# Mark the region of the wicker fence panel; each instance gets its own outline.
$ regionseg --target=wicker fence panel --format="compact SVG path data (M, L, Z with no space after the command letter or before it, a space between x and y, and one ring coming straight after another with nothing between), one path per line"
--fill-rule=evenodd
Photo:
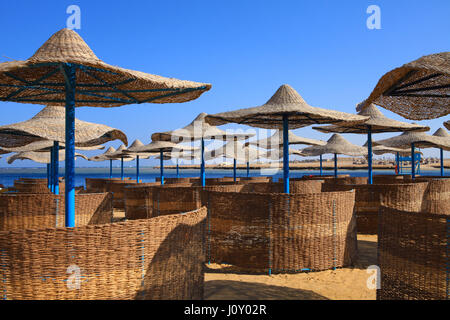
M450 179L435 179L429 180L428 185L425 192L422 203L422 211L427 212L438 214L450 214Z
M381 300L388 299L398 300L403 299L421 300L430 299L436 299L441 300L449 298L449 280L448 273L450 254L448 244L450 237L450 216L427 213L410 212L382 206L380 210L380 229L378 239L378 262L381 272L381 282L380 287L377 291L377 299Z
M65 224L65 204L64 195L44 194L0 194L0 231L6 231L39 228L63 227ZM99 224L111 222L112 216L112 195L108 193L101 193L99 194L77 194L75 197L75 226L81 226L91 224Z
M0 293L4 299L188 299L203 299L204 272L202 266L204 259L204 227L207 209L203 208L190 213L115 223L71 228L36 229L0 232L0 257L1 261L0 276ZM71 269L80 273L74 273Z
M210 261L234 264L240 267L259 271L284 272L296 272L304 270L322 270L352 264L356 255L356 235L355 222L353 214L355 192L339 192L312 194L266 194L244 193L216 192L206 191L209 217L208 224L208 247L207 257Z
M136 180L109 180L107 181L106 182L106 191L108 192L112 192L113 194L113 204L114 208L119 209L124 209L125 207L125 197L124 193L125 187L134 185L138 184Z
M373 178L373 184L385 184L400 183L404 183L406 182L403 175L374 175Z

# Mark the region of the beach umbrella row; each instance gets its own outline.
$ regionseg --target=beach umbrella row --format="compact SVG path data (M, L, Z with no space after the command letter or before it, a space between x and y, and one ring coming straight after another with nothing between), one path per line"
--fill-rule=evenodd
M208 115L205 113L200 113L190 124L182 128L165 132L154 133L151 137L152 141L170 141L175 143L199 141L201 142L201 152L200 150L201 157L200 176L201 184L204 188L206 179L205 168L205 140L219 140L224 141L245 140L255 135L251 133L234 133L226 132L206 122L205 120Z
M365 117L337 111L309 106L298 93L290 86L285 84L281 86L271 98L266 103L261 106L216 114L207 116L206 121L212 125L222 125L228 123L238 123L261 128L282 130L283 134L283 172L284 192L289 194L289 129L296 129L315 124L338 123L344 121L357 123L366 121L369 117Z
M429 127L397 121L392 119L390 119L383 115L373 103L358 112L358 115L369 117L369 119L363 123L359 123L343 122L337 125L317 127L313 127L313 129L326 133L346 133L367 134L368 140L367 139L368 163L368 183L372 184L373 180L372 157L373 152L372 147L372 134L375 133L398 132L415 131L428 131Z
M65 203L66 227L75 227L75 187L74 183L75 127L75 107L83 106L102 107L114 107L127 104L156 103L171 103L184 102L196 99L204 92L210 89L212 85L162 77L125 69L107 64L100 60L83 40L75 31L68 29L62 29L56 33L40 47L32 57L24 61L13 61L0 64L0 101L10 101L22 103L65 105L65 138L62 142L66 144L65 174L66 186Z

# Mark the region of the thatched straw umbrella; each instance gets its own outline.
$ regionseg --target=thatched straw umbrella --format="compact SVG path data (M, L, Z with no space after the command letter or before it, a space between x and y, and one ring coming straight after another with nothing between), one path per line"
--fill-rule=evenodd
M213 125L220 125L232 122L262 128L283 130L283 170L284 192L289 194L289 143L288 132L290 128L295 129L315 124L338 123L342 121L348 121L363 122L369 118L337 111L324 109L310 106L303 99L293 88L288 85L282 85L276 92L264 105L256 107L221 113L206 116L206 121Z
M450 135L445 129L441 128L439 128L433 135L433 136L440 137L444 138L444 139L449 141L450 144ZM444 162L443 149L444 148L440 147L440 174L443 178L444 174Z
M137 183L140 183L139 172L139 163L140 157L146 159L147 159L154 155L155 154L148 153L150 154L135 153L137 154L134 154L136 158L136 179ZM144 144L138 139L136 139L131 145L128 149L128 150L144 146ZM129 155L133 154L132 152L130 153L127 154Z
M106 152L105 152L102 154L94 156L88 159L89 161L93 161L97 162L104 161L108 160L109 162L110 167L109 174L110 172L109 177L112 178L112 161L118 159L120 159L120 157L116 157L110 158L109 156L113 155L116 151L116 149L112 147L109 147ZM134 159L132 158L127 157L123 159L124 162L131 161Z
M49 140L40 140L20 147L2 148L2 150L10 152L25 152L29 151L42 152L50 152L54 145L54 142ZM97 150L102 150L106 147L102 145L97 145L95 146L75 147L76 150L88 151ZM61 150L65 149L65 144L60 142L59 147L60 151Z
M0 132L4 138L21 136L28 137L38 137L46 140L38 140L26 145L19 143L12 145L4 139L0 139L0 145L3 144L9 145L9 149L16 152L27 151L35 151L40 147L40 143L51 141L54 150L51 154L52 161L50 165L51 177L51 191L57 194L59 193L58 178L57 180L59 160L58 159L60 144L65 142L65 108L61 106L53 106L51 105L44 108L29 120L13 124L0 126ZM92 123L75 119L75 148L86 148L95 147L112 140L118 139L127 144L127 137L122 131L105 125ZM12 140L17 142L17 139Z
M107 64L100 60L83 40L74 30L62 29L56 33L41 46L32 57L24 61L13 61L0 64L0 100L24 103L65 105L66 117L65 137L66 149L66 202L66 227L75 227L74 155L75 151L75 107L81 106L104 107L115 107L127 104L154 103L173 103L184 102L196 99L204 92L210 89L212 85L163 77L121 68Z
M358 114L362 116L367 116L370 118L363 124L346 123L344 122L337 125L318 127L312 127L316 130L327 133L345 133L368 134L368 142L367 146L368 150L368 181L371 185L373 180L372 159L372 133L400 132L413 131L428 131L429 127L397 121L392 119L390 119L383 115L374 104L370 104L370 105L361 110Z
M184 160L191 161L201 159L201 157L200 152L196 151L190 152L180 151L182 152L175 152L168 154L163 155L163 160L169 160L176 159L176 178L178 179L180 176L179 159ZM153 153L150 154L155 157L156 159L160 159L160 154L157 152ZM208 159L206 155L204 156L205 160L209 160ZM205 148L205 152L207 153L208 152L207 148Z
M182 151L193 151L199 149L190 146L186 146L178 144L168 141L153 141L149 144L130 148L124 151L125 154L135 154L142 153L146 154L154 152L160 152L160 172L161 184L164 185L164 153L169 153L173 154Z
M213 139L225 141L236 140L244 140L255 135L254 134L238 133L232 133L226 132L216 127L211 125L205 121L207 114L205 113L200 113L190 124L182 128L171 131L159 133L154 133L151 137L152 141L171 141L175 143L197 141L201 140L201 156L202 154L201 162L200 175L201 185L205 186L206 175L205 174L205 161L204 154L205 150L204 141Z
M111 153L112 154L106 154L105 157L111 160L116 160L120 159L121 161L121 180L124 180L124 161L129 160L127 161L131 161L134 160L136 156L135 154L129 154L124 152L127 150L126 145L122 144L116 151Z
M322 146L313 146L302 149L301 152L306 156L316 156L326 154L334 154L334 174L337 178L337 155L339 154L351 156L364 156L368 154L367 149L356 145L351 143L338 134L333 134L331 138L328 140L326 145Z
M50 151L44 152L26 151L28 152L19 152L12 155L7 158L7 160L8 164L12 164L14 161L19 160L31 160L35 162L41 163L48 164L51 162L51 158ZM65 159L65 154L63 150L59 150L59 161L64 161ZM84 155L79 153L75 153L75 157L79 157L88 160L88 158Z
M450 113L450 52L443 52L425 56L406 64L387 73L381 78L365 103L356 109L359 111L373 103L398 114L408 119L417 120L432 119L442 117Z
M283 146L283 131L277 130L275 134L268 138L255 141L247 142L246 145L251 144L263 148L270 149L279 148ZM326 143L325 141L307 138L301 137L296 135L290 131L289 132L288 140L290 145L300 144L307 145L325 145ZM322 155L320 155L320 175L322 175Z
M235 183L237 179L237 162L243 162L247 164L247 177L249 177L249 162L259 159L262 157L266 157L267 152L260 150L256 148L251 145L247 146L239 141L230 141L219 148L218 148L207 153L207 157L211 158L218 157L222 157L226 158L233 159L233 176Z
M450 120L445 122L443 124L449 131L450 129Z
M374 141L374 145L381 145L391 147L397 147L402 148L411 147L411 175L414 180L415 176L415 162L416 164L415 149L416 147L423 148L429 148L433 147L438 148L442 148L447 151L450 150L450 141L443 137L438 136L434 136L421 132L406 132L402 134L391 138L378 141Z

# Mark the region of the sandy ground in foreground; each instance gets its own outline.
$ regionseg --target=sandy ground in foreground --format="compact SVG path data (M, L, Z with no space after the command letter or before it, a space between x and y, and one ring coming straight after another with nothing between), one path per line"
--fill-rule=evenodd
M318 272L291 274L277 274L273 275L261 274L250 274L229 265L212 264L207 266L205 277L205 300L245 300L249 299L262 300L322 300L326 299L351 300L376 300L376 291L368 289L366 284L369 276L366 269L369 265L375 265L377 261L377 235L358 235L358 243L359 257L354 267Z

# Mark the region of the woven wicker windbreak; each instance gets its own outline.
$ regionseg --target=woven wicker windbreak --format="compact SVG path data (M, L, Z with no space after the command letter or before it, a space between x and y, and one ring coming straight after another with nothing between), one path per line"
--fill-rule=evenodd
M58 141L64 143L65 141L65 107L59 106L47 106L29 120L13 124L0 126L0 146L5 147L20 147L25 145L21 143L14 145L7 139L2 139L3 135L7 138L13 136L25 136L38 137L42 140ZM127 144L127 137L122 131L105 125L92 123L75 119L75 147L88 147L101 145L107 142L118 139ZM2 90L0 85L0 96ZM0 80L1 78L1 70L0 72Z
M116 67L105 63L98 58L84 41L74 30L62 29L51 36L35 53L32 57L24 61L13 61L0 64L0 84L5 84L0 89L0 99L22 103L54 104L65 105L65 89L58 86L65 83L65 78L59 67L67 63L76 68L77 87L75 101L75 106L114 107L129 104L153 102L151 103L177 103L189 101L197 98L204 92L211 88L210 84L179 80Z
M417 212L421 211L423 198L428 184L427 182L406 184L399 179L399 183L379 184L354 185L336 184L323 184L323 191L332 191L355 190L355 209L357 232L361 234L378 234L378 214L380 206L384 203L401 210L405 210Z
M381 270L381 279L380 288L377 292L377 300L446 300L450 298L448 271L450 255L449 246L450 211L445 214L435 214L428 212L412 212L405 210L400 210L386 206L381 206L379 217L378 252L378 265Z
M42 194L42 193L46 194L50 194L51 192L49 188L48 187L47 181L43 182L38 182L18 181L14 181L14 188L17 192L21 193ZM59 184L59 188L61 195L65 190L65 183L60 181Z
M106 190L107 192L111 192L113 195L113 207L117 209L124 209L125 206L124 201L125 203L125 198L124 193L125 187L132 185L136 185L138 181L134 180L107 180L106 182L105 180L106 186Z
M21 299L70 299L165 299L169 300L182 299L188 300L203 299L204 264L204 239L206 207L189 213L115 223L68 228L35 229L0 232L0 257L1 261L0 276L0 291L3 298L16 300Z
M237 123L257 127L269 129L282 129L283 115L289 115L289 129L296 129L311 125L317 124L338 123L342 121L353 121L356 123L363 122L369 118L347 113L309 106L298 93L290 86L286 84L280 87L276 92L264 105L256 107L221 113L206 116L206 122L212 125L222 125L228 123Z
M122 180L119 178L108 178L110 179L102 178L87 178L85 179L86 191L89 193L96 193L107 192L107 181L112 180Z
M64 196L51 194L0 194L0 231L63 227L65 224L65 215ZM110 223L112 219L112 195L108 193L99 193L97 194L77 194L75 198L76 220L75 219L76 226L83 226L89 224L97 224Z
M443 52L425 56L408 63L385 74L379 81L367 100L357 108L358 111L373 103L398 114L408 119L417 120L432 119L442 117L450 113L450 106L449 102L450 96L450 52Z
M427 181L428 185L423 198L422 203L422 212L426 212L436 214L445 214L450 215L450 178L430 179L423 179L419 178L415 181L419 182L423 181Z
M351 265L356 257L356 226L353 214L354 198L354 192L337 192L306 194L265 194L218 192L208 191L207 197L209 220L207 258L210 262L228 263L256 271L267 271L279 273L322 270Z

